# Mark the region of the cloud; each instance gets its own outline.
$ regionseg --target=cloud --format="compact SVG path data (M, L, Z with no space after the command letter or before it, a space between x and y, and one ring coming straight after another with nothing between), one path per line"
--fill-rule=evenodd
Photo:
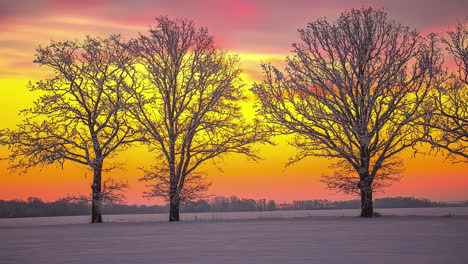
M88 34L105 36L114 33L121 33L126 37L133 37L139 32L145 33L150 25L155 25L155 16L168 15L172 17L186 17L195 21L198 26L205 26L214 37L217 45L225 49L232 50L237 53L277 53L286 54L290 52L292 43L299 41L297 29L305 28L308 22L324 17L334 20L346 9L370 6L378 8L382 7L389 13L389 17L424 33L435 31L440 32L445 30L456 23L457 18L463 18L468 12L468 1L454 0L449 4L441 0L299 0L292 1L278 0L240 0L236 1L220 0L136 0L132 1L118 0L86 0L76 1L54 0L14 0L0 2L0 41L8 42L13 51L18 53L31 52L32 57L35 46L47 44L50 40L81 39Z

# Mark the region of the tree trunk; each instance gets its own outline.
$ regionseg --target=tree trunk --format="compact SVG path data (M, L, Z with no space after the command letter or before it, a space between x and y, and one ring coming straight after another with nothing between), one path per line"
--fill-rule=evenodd
M371 218L374 216L373 207L372 188L370 184L360 184L361 202L361 213L360 217L367 218Z
M175 202L171 201L170 204L169 221L171 222L176 221L180 221L179 210L180 212L180 204L177 202Z
M171 174L171 181L170 185L169 202L170 206L169 213L169 221L172 222L176 221L180 221L179 212L180 201L179 198L177 191L178 187L177 186L177 182L174 180L175 178L174 174ZM172 169L173 165L171 165Z
M91 223L103 223L101 209L101 205L100 201L95 201L95 199L93 199L92 204L92 214Z
M103 222L102 218L101 205L102 201L101 182L102 168L102 164L99 164L94 168L93 183L91 186L92 192L92 212L91 223L101 223Z

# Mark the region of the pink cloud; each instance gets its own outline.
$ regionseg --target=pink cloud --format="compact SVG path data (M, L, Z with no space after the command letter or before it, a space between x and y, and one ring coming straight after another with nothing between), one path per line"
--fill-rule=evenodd
M244 21L242 22L254 21L260 19L261 12L259 6L253 3L253 1L243 0L237 1L230 1L225 5L220 8L220 12L221 16L229 20L237 22Z
M307 23L325 16L332 21L342 12L346 9L366 6L383 7L389 13L389 17L397 20L404 24L423 32L453 24L459 18L468 13L468 5L465 1L455 0L449 4L439 0L416 0L412 1L402 0L297 0L293 1L277 0L239 0L235 1L219 0L137 0L131 1L93 0L75 1L53 0L16 0L14 1L3 1L0 11L0 31L7 30L8 26L19 20L25 22L36 24L38 19L55 16L85 18L106 22L106 28L99 23L95 25L98 30L77 33L81 36L95 32L102 33L109 28L110 33L128 33L128 26L135 28L134 32L146 32L148 25L155 25L154 17L161 15L168 15L172 17L185 17L195 20L198 26L206 26L219 46L230 49L255 52L280 52L289 51L292 43L298 41L297 29L306 27ZM75 26L70 30L87 30L87 27L79 27ZM64 28L58 25L50 28Z

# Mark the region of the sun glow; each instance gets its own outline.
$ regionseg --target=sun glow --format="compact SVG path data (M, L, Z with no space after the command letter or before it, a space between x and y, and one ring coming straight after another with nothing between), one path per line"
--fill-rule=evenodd
M215 38L215 44L239 56L243 71L241 75L249 99L242 107L248 118L255 116L253 96L248 90L254 82L260 82L262 78L261 62L280 66L284 65L284 60L291 50L290 43L298 41L297 29L305 27L307 22L327 14L335 17L345 9L341 6L310 4L305 8L290 3L262 1L258 6L246 1L228 8L218 3L202 8L192 3L182 6L162 0L156 4L146 1L130 6L104 1L100 4L87 3L94 8L78 8L78 3L58 8L44 1L45 7L33 11L25 7L14 9L8 14L1 13L0 36L0 107L3 111L0 129L13 128L23 117L18 115L20 110L30 107L38 95L28 90L28 83L50 77L52 72L33 63L35 48L46 45L52 40L82 40L88 35L104 37L112 33L120 33L127 38L146 31L156 15L182 16L194 19L198 25L206 26ZM309 158L287 167L283 166L297 151L287 143L293 138L287 136L274 138L276 145L256 145L261 160L253 161L236 154L224 156L215 163L209 162L201 168L213 183L211 192L217 195L273 199L280 201L287 201L311 199L344 199L355 198L330 191L319 181L321 176L330 172L330 160L322 158ZM447 160L443 153L436 155L416 155L410 150L399 156L405 160L403 178L378 196L414 196L440 200L459 200L468 198L467 165ZM0 180L2 188L0 199L24 199L32 195L49 201L71 194L89 194L92 175L85 167L68 163L62 168L55 166L33 169L24 174L8 170L8 161L0 159ZM137 145L119 155L112 161L123 164L121 169L113 172L113 178L129 180L130 188L127 194L128 203L149 204L162 201L141 198L146 184L138 180L144 175L140 167L147 168L153 164L156 154L149 151L146 146ZM411 15L400 14L401 8L390 6L390 14L414 25L417 29L425 32L435 28L446 28L468 10L452 10L454 18L449 21L438 18L433 22L414 20ZM0 157L4 157L8 151L3 146L0 150ZM430 153L429 146L421 146L422 152ZM356 7L361 5L361 1L354 1ZM265 47L263 51L258 52L258 46ZM255 36L254 41L247 36Z

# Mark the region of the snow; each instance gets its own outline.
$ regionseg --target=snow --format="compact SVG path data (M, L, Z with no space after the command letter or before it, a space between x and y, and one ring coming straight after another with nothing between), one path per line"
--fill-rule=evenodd
M152 263L328 263L468 263L468 252L465 247L468 240L468 216L460 214L452 217L428 216L387 216L371 219L362 219L352 216L323 216L313 215L303 218L247 219L227 219L238 213L219 213L224 220L196 221L188 221L176 223L162 222L148 222L150 218L131 221L100 224L60 224L42 225L31 222L16 226L0 224L2 239L0 243L0 263ZM290 216L304 211L289 211ZM82 219L80 216L67 218L65 220Z
M313 217L336 216L359 216L360 209L342 209L340 210L302 210L280 211L246 212L224 212L202 213L181 213L181 221L216 220L251 219L294 218ZM26 226L37 225L75 224L85 224L90 222L90 216L62 216L60 217L42 217L20 218L0 218L0 227ZM468 207L441 207L437 208L402 208L376 209L376 211L386 216L440 216L455 215L459 216L468 215ZM102 219L106 222L164 222L168 221L168 214L126 214L124 215L104 215Z

